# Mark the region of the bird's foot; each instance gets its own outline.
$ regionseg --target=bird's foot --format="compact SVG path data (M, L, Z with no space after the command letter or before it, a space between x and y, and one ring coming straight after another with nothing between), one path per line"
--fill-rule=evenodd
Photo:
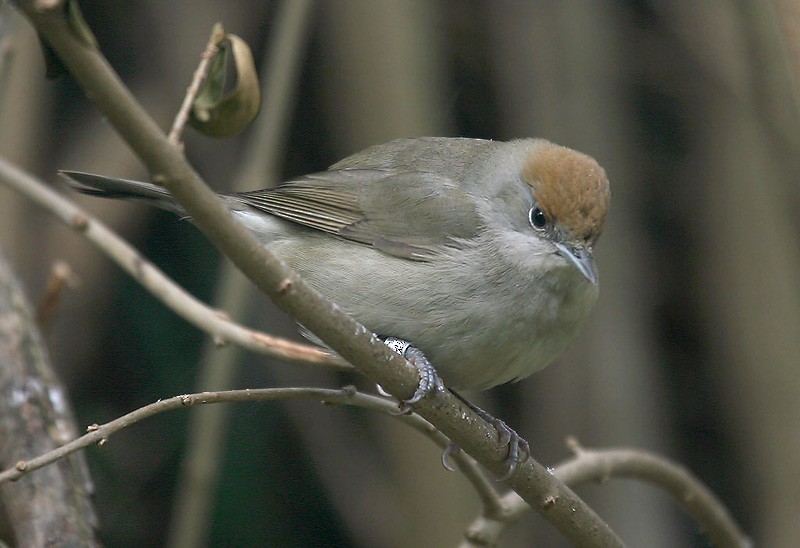
M475 412L479 416L494 426L498 433L498 440L501 447L508 446L508 455L505 460L506 466L506 472L501 476L496 479L499 481L504 481L512 476L519 464L524 462L530 457L530 448L529 443L503 421L495 417L481 408L467 400L459 394L455 392L453 393ZM457 445L451 442L446 449L443 458L443 463L446 463L446 459L451 455L457 453L460 449ZM445 464L446 468L451 469L452 467Z
M394 337L387 337L382 339L386 345L402 356L418 369L420 377L419 384L411 398L400 402L399 414L407 414L413 412L416 404L426 397L444 392L446 387L433 366L422 351L415 347L410 342ZM530 455L530 448L528 443L503 421L498 419L454 392L454 394L482 418L494 426L498 433L500 447L508 446L508 455L506 459L507 470L497 481L503 481L509 478L515 471L519 464L526 461ZM452 471L453 467L449 463L448 458L460 452L460 447L454 442L450 442L442 455L442 463L445 468Z
M417 368L420 376L420 381L412 397L401 402L399 414L407 414L413 412L415 404L430 395L434 395L443 392L445 389L443 382L433 366L421 350L413 346L410 342L394 337L386 337L383 340L386 345L402 356L410 363Z

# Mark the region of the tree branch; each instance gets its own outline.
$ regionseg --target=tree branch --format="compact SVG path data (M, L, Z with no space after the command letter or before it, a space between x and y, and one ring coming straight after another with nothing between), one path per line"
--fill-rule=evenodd
M566 441L576 456L553 469L553 473L573 489L591 482L604 483L613 478L624 478L637 479L667 491L674 499L697 523L714 546L746 548L752 546L752 542L739 527L725 507L706 485L684 467L657 455L634 449L589 450L580 447L576 440L571 438ZM485 511L473 521L467 529L461 548L494 546L504 530L530 510L530 506L513 491L500 498L500 510L491 515Z
M63 386L52 368L28 303L2 251L0 253L0 465L7 466L28 455L49 451L76 435L75 421ZM14 535L13 546L45 546L57 539L64 545L79 546L96 546L97 520L91 499L92 485L83 455L74 455L43 472L18 483L0 486L0 500Z

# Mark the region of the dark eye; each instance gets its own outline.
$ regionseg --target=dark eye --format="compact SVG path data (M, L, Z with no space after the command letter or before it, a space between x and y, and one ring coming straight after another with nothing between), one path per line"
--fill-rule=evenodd
M539 229L544 229L547 225L547 219L545 215L539 207L534 207L529 210L529 221L532 227Z

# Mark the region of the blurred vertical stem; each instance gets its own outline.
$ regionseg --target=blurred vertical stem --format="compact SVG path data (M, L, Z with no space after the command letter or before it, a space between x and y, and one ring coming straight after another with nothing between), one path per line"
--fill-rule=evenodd
M308 39L308 26L313 12L311 0L296 0L282 3L275 26L276 32L261 69L263 106L233 189L240 190L257 183L260 189L278 179L276 162L283 152L287 124L290 118L292 102L299 75L300 61ZM230 406L200 406L192 410L188 438L188 452L183 464L171 522L171 528L167 545L175 548L207 545L210 513L221 467L225 436L230 416ZM238 347L219 348L214 340L208 340L203 353L196 391L228 390L234 385L242 352ZM241 317L246 314L254 289L230 262L221 262L214 303L232 317Z
M301 63L309 37L309 27L313 13L311 0L295 0L282 4L276 27L277 33L262 67L262 97L264 101L258 121L238 172L234 190L243 190L254 187L261 188L277 181L280 175L277 165L278 158L282 157L285 146L286 129L289 122L301 67Z
M2 106L7 93L10 82L10 67L13 54L12 40L13 32L12 25L15 23L11 20L10 13L10 7L0 7L0 106Z
M796 94L797 59L788 63L784 44L797 32L797 11L784 2L762 3L738 2L736 16L748 43L744 74L748 75L734 91L744 101L722 101L709 89L697 97L694 118L704 122L698 145L703 161L697 170L706 181L699 191L693 230L704 238L706 307L715 350L724 358L724 366L714 371L726 401L735 403L723 408L737 439L748 441L735 448L755 492L748 500L757 500L748 515L759 532L758 543L765 546L796 546L800 531L796 510L800 505L800 468L797 457L800 447L800 411L798 361L800 354L800 251L798 247L798 124ZM731 212L746 211L748 218L760 220L755 230L731 230ZM739 61L742 56L721 47L717 65ZM778 8L777 18L769 7Z

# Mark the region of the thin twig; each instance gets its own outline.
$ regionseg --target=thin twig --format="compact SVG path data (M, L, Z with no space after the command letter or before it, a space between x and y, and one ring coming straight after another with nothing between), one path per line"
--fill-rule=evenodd
M104 446L112 435L136 423L164 412L203 404L287 400L316 400L325 404L349 405L380 412L411 426L443 447L448 443L448 439L419 415L397 415L397 404L392 400L377 396L360 393L351 385L338 390L300 387L251 389L198 393L175 396L144 406L102 425L93 424L88 427L86 434L51 451L31 459L18 461L13 467L0 472L0 484L9 481L14 481L29 473L48 465L91 445ZM459 468L470 473L466 474L469 479L476 473L482 477L475 461L465 454L452 456ZM482 479L475 485L478 490L485 490L485 483Z
M219 46L225 36L223 28L220 23L215 23L210 37L205 49L201 55L201 59L194 73L192 81L188 88L181 106L176 116L168 137L169 141L177 146L181 146L181 139L183 131L188 120L191 109L200 91L202 84L206 80L211 62L219 50Z
M552 473L574 489L591 482L604 483L614 478L638 479L667 491L682 508L698 523L714 546L748 547L753 544L733 519L725 507L702 481L689 472L686 468L665 458L644 451L629 449L595 450L582 448L574 439L568 439L567 444L574 453L574 457L553 469ZM476 518L467 529L461 548L470 548L495 545L500 535L511 525L532 509L517 493L511 492L500 498L500 506L505 510L494 516L484 513Z

